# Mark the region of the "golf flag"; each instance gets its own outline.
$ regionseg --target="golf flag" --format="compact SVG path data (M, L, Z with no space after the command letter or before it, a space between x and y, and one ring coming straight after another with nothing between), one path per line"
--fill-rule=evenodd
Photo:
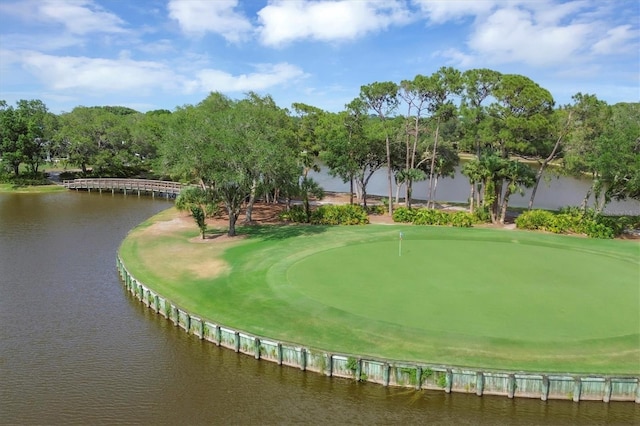
M399 247L398 252L400 258L402 251L402 244L403 234L401 231L399 234Z

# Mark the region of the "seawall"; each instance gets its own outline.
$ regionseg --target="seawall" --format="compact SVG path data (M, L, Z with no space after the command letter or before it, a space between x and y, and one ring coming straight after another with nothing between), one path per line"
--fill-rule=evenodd
M143 304L188 333L222 347L262 360L321 374L383 385L420 389L440 390L445 392L470 393L478 395L498 395L510 397L538 398L544 401L550 399L580 401L627 401L640 403L640 377L629 377L528 372L501 371L379 359L351 354L341 354L319 349L311 349L298 344L280 341L238 330L203 319L178 306L132 276L118 255L117 267L126 289Z

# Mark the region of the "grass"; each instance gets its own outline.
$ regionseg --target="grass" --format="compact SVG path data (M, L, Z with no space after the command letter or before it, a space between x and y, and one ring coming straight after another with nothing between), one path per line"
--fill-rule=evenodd
M10 183L0 183L0 193L45 193L67 191L65 187L58 185L51 184L47 185L25 185L23 186Z
M317 227L297 226L239 228L248 238L197 243L198 231L194 223L184 228L161 227L176 215L171 209L132 231L119 249L124 261L134 276L185 309L210 320L260 335L336 352L429 363L512 370L637 375L640 371L640 245L634 242L590 239L516 231L406 226ZM401 257L399 253L399 231L404 232Z

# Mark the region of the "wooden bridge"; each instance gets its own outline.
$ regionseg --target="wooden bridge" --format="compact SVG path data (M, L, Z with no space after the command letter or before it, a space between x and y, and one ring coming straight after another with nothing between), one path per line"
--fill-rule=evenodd
M101 178L92 178L90 179L85 179L63 180L62 185L69 189L92 191L92 190L100 192L109 191L113 194L117 191L126 194L131 193L135 193L139 196L144 193L146 195L151 194L153 198L157 195L172 198L177 196L186 185L176 182L155 180L139 179Z

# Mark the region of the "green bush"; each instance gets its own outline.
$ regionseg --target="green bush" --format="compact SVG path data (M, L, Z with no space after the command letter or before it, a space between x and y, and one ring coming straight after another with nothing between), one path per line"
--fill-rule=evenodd
M408 209L404 207L400 207L394 211L393 216L394 222L405 223L411 223L415 225L450 225L458 227L470 227L477 222L473 214L462 211L451 213L435 209Z
M353 225L368 224L369 222L368 216L366 211L362 206L348 204L344 205L323 205L314 210L311 215L311 224L332 225Z
M378 205L367 206L366 209L367 213L371 215L383 215L386 213L387 209L384 204L376 204Z
M418 209L415 217L412 224L419 225L449 225L451 220L449 214L445 212L439 210L431 209Z
M461 211L450 214L450 222L452 226L457 227L471 227L476 221L474 215L467 212Z
M412 223L415 217L417 209L412 209L405 207L399 207L393 211L393 215L392 218L394 222L405 223Z
M288 221L296 223L306 223L307 219L306 214L302 205L292 205L289 210L281 212L279 215L279 219L283 221Z
M621 219L603 216L591 211L584 212L575 208L562 209L558 215L548 211L540 210L534 210L522 213L515 221L517 227L521 229L540 230L544 230L555 233L572 233L583 234L593 238L612 238L624 231L625 221Z
M548 211L544 210L531 210L525 212L521 214L515 219L515 223L517 227L522 229L537 230L547 230L554 219L554 214Z

